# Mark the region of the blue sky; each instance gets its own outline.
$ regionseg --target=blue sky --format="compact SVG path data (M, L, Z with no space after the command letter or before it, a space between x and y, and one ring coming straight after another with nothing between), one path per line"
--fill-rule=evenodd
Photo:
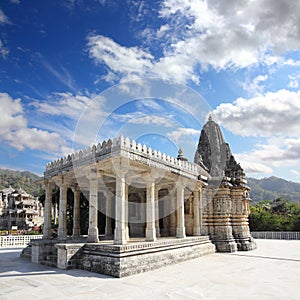
M208 112L220 123L226 140L230 144L232 151L249 176L260 178L273 175L300 182L300 2L287 0L227 0L181 0L144 1L128 0L121 1L95 0L42 1L34 0L1 0L0 5L0 167L42 173L46 163L87 145L116 135L123 134L176 157L178 148L182 148L186 156L192 160L200 132Z

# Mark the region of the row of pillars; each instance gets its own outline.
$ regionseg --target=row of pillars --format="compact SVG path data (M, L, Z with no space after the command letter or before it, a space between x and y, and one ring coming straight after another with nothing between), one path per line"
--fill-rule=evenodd
M128 191L128 186L126 183L125 173L119 172L116 177L115 196L115 221L114 244L119 245L126 244L129 238L128 225ZM155 241L160 235L159 231L158 200L158 190L156 187L154 179L148 177L146 189L146 231L145 233L146 241ZM98 221L98 184L99 174L92 172L89 176L89 213L88 242L95 243L99 242ZM67 240L67 234L66 217L67 195L68 186L62 179L55 182L60 188L58 236L58 240ZM177 222L176 227L176 238L186 238L185 228L184 209L184 193L185 187L181 184L177 184L176 189L176 218ZM46 182L46 195L44 211L44 238L51 238L52 233L51 226L52 183ZM72 190L74 194L73 232L73 238L77 239L80 235L80 191L78 187L73 187ZM201 224L200 206L201 198L200 189L193 191L194 197L194 214L193 235L197 236L201 235L200 222ZM105 235L112 235L111 218L111 202L106 196L106 224ZM175 214L171 214L171 221L175 222Z

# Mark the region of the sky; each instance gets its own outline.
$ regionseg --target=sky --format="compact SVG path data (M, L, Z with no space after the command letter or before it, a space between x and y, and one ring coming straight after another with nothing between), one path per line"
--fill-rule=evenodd
M27 170L41 175L45 169L46 163L94 143L122 134L175 157L180 147L188 159L192 161L202 127L209 113L221 126L224 136L237 160L245 170L247 176L258 178L276 176L300 183L300 2L295 0L180 0L145 1L129 0L119 1L99 0L0 0L0 167L17 170Z

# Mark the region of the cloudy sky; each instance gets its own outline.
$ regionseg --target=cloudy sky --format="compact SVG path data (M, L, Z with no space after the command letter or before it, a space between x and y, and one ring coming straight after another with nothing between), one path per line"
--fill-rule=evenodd
M300 182L300 2L295 0L164 0L160 1L60 0L1 0L0 5L0 167L42 173L47 162L70 152L74 149L121 133L175 156L180 146L191 161L203 122L203 115L211 111L213 118L220 123L226 140L248 175L254 177L277 176ZM145 78L155 78L155 83L151 85ZM161 87L157 82L169 82Z

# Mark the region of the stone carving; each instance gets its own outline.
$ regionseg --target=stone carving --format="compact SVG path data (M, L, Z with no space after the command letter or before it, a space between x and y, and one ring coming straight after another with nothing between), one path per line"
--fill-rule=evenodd
M206 203L204 210L203 220L205 229L216 245L218 251L225 252L230 252L238 250L251 250L255 248L256 244L251 236L248 224L249 206L249 187L245 184L247 183L244 171L240 165L235 159L231 152L230 146L225 141L219 125L213 121L210 115L208 121L204 126L201 132L197 149L193 161L201 166L203 164L209 171L211 178L218 178L221 183L219 188L212 184L217 181L211 181L207 188L206 197L214 204L212 206Z

